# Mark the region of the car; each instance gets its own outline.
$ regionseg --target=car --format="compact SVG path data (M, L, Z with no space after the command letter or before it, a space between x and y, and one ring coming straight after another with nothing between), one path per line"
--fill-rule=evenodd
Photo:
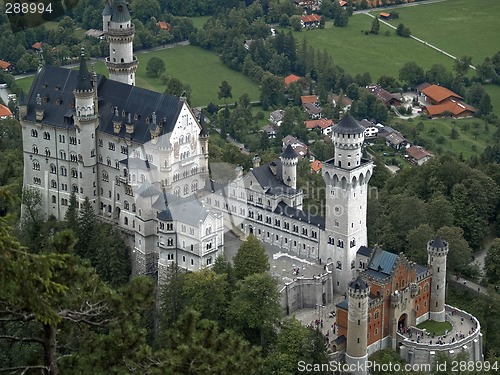
M5 83L1 83L3 84L0 84L0 89L4 89L8 87L9 86Z

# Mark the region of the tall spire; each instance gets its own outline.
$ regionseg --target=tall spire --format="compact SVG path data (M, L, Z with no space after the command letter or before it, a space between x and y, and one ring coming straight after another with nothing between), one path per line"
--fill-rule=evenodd
M85 60L84 48L82 48L81 51L80 64L79 69L78 80L76 88L76 90L81 91L87 91L92 89L91 77L90 76Z

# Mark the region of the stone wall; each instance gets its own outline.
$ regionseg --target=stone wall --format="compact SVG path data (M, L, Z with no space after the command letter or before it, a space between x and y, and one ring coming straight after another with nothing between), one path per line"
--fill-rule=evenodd
M314 276L310 278L306 277L298 277L291 282L286 284L281 290L281 304L284 315L288 315L300 309L309 308L315 308L319 305L324 305L333 302L333 282L331 269L331 265L327 265L325 269L326 272L318 276Z

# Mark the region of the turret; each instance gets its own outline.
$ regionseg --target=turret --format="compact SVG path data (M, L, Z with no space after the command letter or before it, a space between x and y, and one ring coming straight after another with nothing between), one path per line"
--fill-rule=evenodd
M103 22L109 18L109 26L103 25L103 29L106 28L106 35L109 45L110 56L106 58L106 63L109 73L109 78L113 80L132 85L135 85L135 74L138 62L136 57L133 54L133 41L135 34L135 29L131 22L131 18L125 0L114 0L109 8L110 16L104 15L108 11L105 7L103 14Z
M348 316L347 339L346 363L359 369L364 367L365 371L353 371L354 374L366 374L366 364L368 359L367 348L368 317L369 297L370 289L368 284L359 276L348 284Z
M349 170L357 167L361 164L362 148L364 140L364 127L357 122L350 114L349 114L336 125L332 129L334 148L334 152L335 166Z
M105 7L102 13L103 21L103 31L105 34L108 30L111 17L111 9L110 4L108 0L105 0Z
M252 164L253 168L257 168L259 167L261 162L261 158L257 155L253 155L255 156L252 159Z
M427 243L428 259L428 266L432 274L430 298L430 319L436 321L441 322L445 322L445 301L446 279L446 266L447 256L449 249L448 242L444 241L439 237Z
M282 179L285 184L290 187L296 189L296 167L298 163L298 157L291 145L289 144L283 152L280 157L281 162L282 166Z

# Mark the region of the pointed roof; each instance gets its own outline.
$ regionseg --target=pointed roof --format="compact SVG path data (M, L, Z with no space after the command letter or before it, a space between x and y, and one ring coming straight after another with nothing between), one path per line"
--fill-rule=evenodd
M126 3L125 0L115 0L117 1L113 1L113 3L111 7L111 21L113 22L120 23L127 22L131 20L131 17Z
M438 236L432 241L431 245L432 247L441 249L445 248L445 245L442 239Z
M358 275L358 277L349 284L349 287L356 290L359 290L368 288L368 284Z
M358 121L355 119L349 114L348 114L333 127L332 130L334 133L349 134L357 134L364 133L365 129L362 125L360 125Z
M282 158L291 159L296 158L298 157L291 144L288 144L288 145L281 155Z
M79 69L78 78L77 84L75 89L79 91L87 91L92 89L91 77L90 76L85 60L85 58L83 50L82 50Z
M102 16L110 16L111 14L111 10L110 5L108 0L105 0L105 6L103 12L102 11Z

